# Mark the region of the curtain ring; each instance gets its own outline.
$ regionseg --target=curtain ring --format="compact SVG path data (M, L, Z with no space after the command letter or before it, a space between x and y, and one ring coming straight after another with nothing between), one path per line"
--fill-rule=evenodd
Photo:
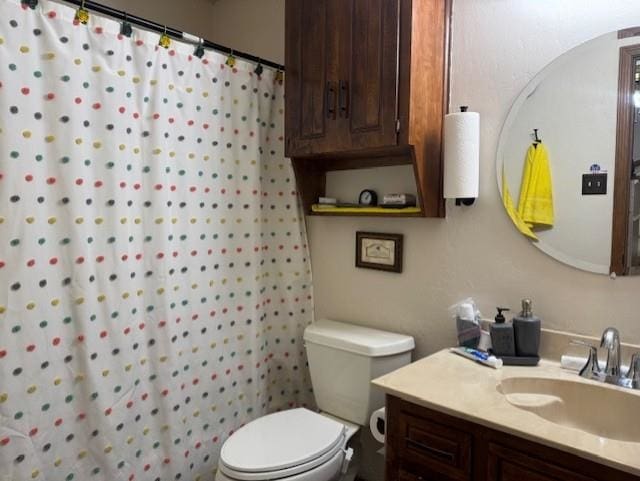
M85 6L85 0L82 0L81 5L76 11L74 18L75 22L81 23L85 25L88 23L89 19L89 13Z
M226 60L225 64L231 68L235 67L236 63L236 58L235 58L233 49L230 49L230 53Z
M204 43L202 38L200 38L198 43L193 54L195 56L199 58L201 58L205 55Z
M254 72L256 75L261 76L264 70L261 59L259 58L258 57L258 62Z
M38 4L38 0L21 0L21 4L26 7L31 8L29 9L35 10Z
M169 48L169 47L171 43L171 39L167 33L167 27L165 24L163 33L160 36L158 44L162 47L166 49Z
M121 24L120 29L120 34L126 37L131 37L133 32L133 30L132 26L128 21L128 15L126 11L123 11L124 20Z

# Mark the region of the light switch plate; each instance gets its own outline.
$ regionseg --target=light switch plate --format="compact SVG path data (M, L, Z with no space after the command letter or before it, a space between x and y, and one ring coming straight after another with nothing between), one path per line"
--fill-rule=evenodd
M584 174L582 177L582 195L607 195L607 173L597 173L595 174Z

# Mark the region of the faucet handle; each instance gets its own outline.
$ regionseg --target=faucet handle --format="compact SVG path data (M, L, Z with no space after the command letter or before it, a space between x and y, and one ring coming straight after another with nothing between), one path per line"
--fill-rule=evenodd
M582 377L588 378L599 377L601 374L601 370L599 364L597 347L590 344L584 341L578 340L571 340L570 345L586 347L589 349L589 352L587 361L578 374Z
M632 383L632 387L636 389L640 389L640 352L635 352L632 356L630 364L629 369L626 376Z

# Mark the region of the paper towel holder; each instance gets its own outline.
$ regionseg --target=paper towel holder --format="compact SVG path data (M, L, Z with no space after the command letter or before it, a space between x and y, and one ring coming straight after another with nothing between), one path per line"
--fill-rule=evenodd
M455 198L455 205L458 206L462 205L466 206L470 206L474 204L476 199L475 197L459 197ZM469 107L465 105L461 106L460 107L460 113L464 113L468 111Z

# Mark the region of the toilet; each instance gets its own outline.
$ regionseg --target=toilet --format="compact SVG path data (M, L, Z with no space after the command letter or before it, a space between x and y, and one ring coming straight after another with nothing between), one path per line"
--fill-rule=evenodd
M275 480L298 481L330 481L340 479L346 473L354 453L348 442L362 426L368 426L371 413L385 404L383 392L371 388L370 380L395 370L409 363L414 345L413 337L329 320L322 320L309 325L303 333L313 389L319 413L303 408L292 409L267 415L250 422L234 433L222 446L216 481L260 481Z

